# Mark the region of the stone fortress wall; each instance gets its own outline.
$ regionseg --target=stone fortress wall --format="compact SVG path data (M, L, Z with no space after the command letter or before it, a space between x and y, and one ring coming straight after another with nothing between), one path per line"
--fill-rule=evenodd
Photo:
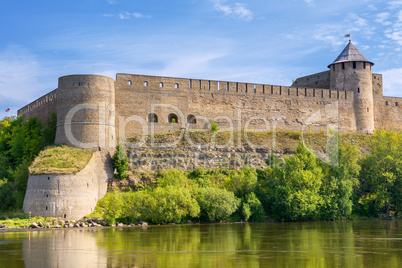
M24 213L46 217L50 217L61 218L71 220L79 220L84 216L92 213L99 199L103 198L107 190L108 179L113 176L113 170L108 160L109 156L108 152L95 152L86 167L78 173L69 175L57 174L31 175L28 180L27 190L23 205Z
M330 65L327 71L299 78L290 86L224 81L179 78L118 73L115 80L108 77L96 75L73 75L60 77L58 88L19 110L17 114L25 117L38 116L42 121L46 120L50 112L56 112L58 120L56 139L56 144L63 144L105 152L113 150L117 141L122 142L129 137L185 130L210 129L210 119L217 123L220 130L229 130L240 131L244 128L259 131L285 130L307 132L319 132L330 128L342 132L373 133L374 129L380 128L402 130L402 98L383 96L382 75L371 73L372 63L367 60L350 42L337 59ZM37 215L52 215L58 217L76 218L89 214L96 204L96 199L103 195L106 190L102 184L91 183L98 176L103 180L106 176L110 178L113 174L107 167L110 163L110 157L105 156L103 175L98 175L93 172L84 176L80 174L67 176L61 175L52 175L30 176L28 183L28 188L24 203L24 211L34 211ZM67 187L59 188L60 183L75 186L75 191ZM53 204L58 204L57 213L53 213ZM74 206L74 212L65 210ZM264 163L263 157L256 157Z

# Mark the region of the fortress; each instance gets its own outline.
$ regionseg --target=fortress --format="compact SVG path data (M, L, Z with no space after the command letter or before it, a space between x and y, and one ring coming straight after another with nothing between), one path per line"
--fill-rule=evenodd
M339 56L328 66L329 70L296 79L291 86L283 86L263 84L165 77L128 74L117 74L115 79L97 75L72 75L59 78L58 88L20 109L17 114L25 117L36 116L44 122L52 111L57 114L58 123L55 143L90 149L103 152L114 149L117 142L129 137L182 130L209 129L211 119L218 124L220 130L240 130L244 128L259 131L267 131L278 129L303 132L307 129L315 132L330 128L343 132L354 132L370 134L379 128L402 130L401 98L383 96L382 74L372 74L373 63L366 59L350 41ZM106 172L96 184L97 188L89 205L75 203L75 207L83 206L86 208L72 209L59 186L57 193L47 181L58 179L57 175L30 178L24 204L25 211L34 211L38 215L76 218L90 213L97 199L103 197L105 190L105 181L111 172ZM99 163L105 163L105 160L98 155ZM53 198L43 192L46 187ZM52 206L46 204L53 202Z

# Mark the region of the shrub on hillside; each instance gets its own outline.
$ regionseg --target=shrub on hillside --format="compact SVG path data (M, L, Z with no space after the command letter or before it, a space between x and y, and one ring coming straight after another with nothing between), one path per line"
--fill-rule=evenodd
M196 198L201 209L200 218L203 220L211 221L212 222L226 220L236 211L238 207L240 202L238 198L233 193L223 189L211 187L205 188L199 188L196 194Z

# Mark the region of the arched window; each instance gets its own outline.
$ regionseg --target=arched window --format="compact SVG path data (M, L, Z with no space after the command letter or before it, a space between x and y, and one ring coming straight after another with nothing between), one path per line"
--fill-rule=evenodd
M163 87L163 83L161 81L159 84L159 87Z
M187 123L190 124L197 124L196 117L193 115L188 115L187 119Z
M148 82L146 80L144 83L145 88L147 85L148 87Z
M128 85L132 85L132 81L130 79L128 82Z
M177 83L175 83L175 88L179 88L179 84Z
M152 122L154 123L158 122L158 116L154 113L150 113L148 116L148 122Z
M178 118L176 114L170 113L172 114L169 114L168 118L168 122L171 123L178 123Z
M387 107L389 105L388 101L386 101L385 104Z

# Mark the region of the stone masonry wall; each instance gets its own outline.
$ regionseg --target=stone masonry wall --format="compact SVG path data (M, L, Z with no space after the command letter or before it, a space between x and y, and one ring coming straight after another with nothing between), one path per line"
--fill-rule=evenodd
M198 80L137 75L118 74L116 84L116 131L119 139L145 134L156 133L165 133L183 128L204 129L209 128L209 120L214 120L222 130L240 130L244 127L249 129L269 131L275 128L294 131L305 131L309 124L313 132L317 132L330 126L334 129L334 125L339 124L339 132L352 132L356 130L353 109L353 92L335 91L324 89L302 88L221 81ZM169 114L174 114L178 117L176 123L169 123ZM151 113L156 115L158 119L157 123L148 122ZM190 124L187 119L196 117L196 124Z
M294 82L292 86L295 87L300 87L317 88L330 89L330 71L325 71L323 72L322 72L299 78L297 78Z
M388 129L392 129L398 131L402 131L402 111L401 107L402 103L402 98L392 97L384 97L380 99L375 99L374 105L375 121L375 128L377 129L381 128Z
M47 94L18 110L18 115L20 116L21 115L25 117L25 118L29 118L30 116L37 117L44 123L45 123L49 116L51 112L56 112L57 106L57 89L55 89Z
M113 171L110 161L110 154L104 151L95 153L85 168L77 174L67 175L49 174L29 176L27 190L24 202L24 213L31 213L36 216L61 218L71 220L77 220L91 213L100 199L106 194L108 179L113 177Z

